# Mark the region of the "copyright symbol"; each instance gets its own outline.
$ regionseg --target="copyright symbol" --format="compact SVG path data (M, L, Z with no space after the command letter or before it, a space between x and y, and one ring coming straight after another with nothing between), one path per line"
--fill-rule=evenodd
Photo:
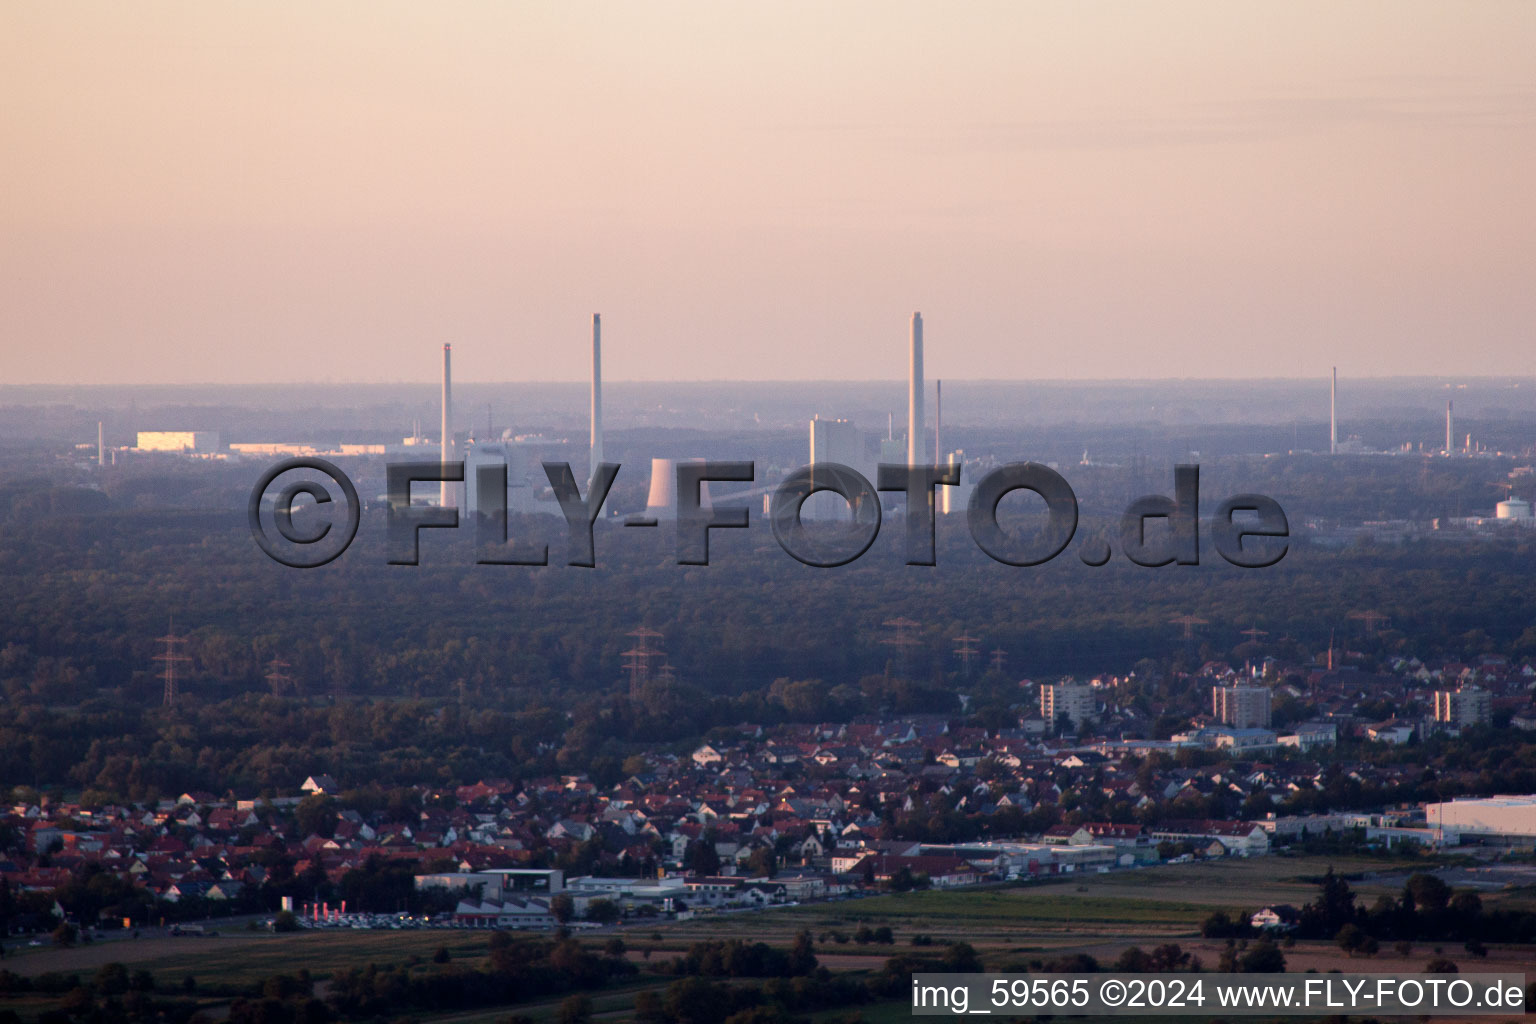
M1118 1007L1125 1001L1127 994L1126 984L1113 978L1105 981L1100 990L1100 999L1107 1007Z
M314 568L327 564L345 551L355 537L360 519L360 502L354 486L345 473L327 460L303 457L285 460L271 467L255 484L249 499L248 516L251 532L258 546L272 559L286 566L297 568ZM326 520L309 533L301 530L293 523L293 505L299 495L309 495L318 506L333 503L332 495L323 482L311 479L300 479L285 486L275 494L270 503L272 525L286 545L278 545L262 523L262 510L267 490L279 476L298 469L309 469L324 475L341 490L347 506L345 524L331 537L333 522ZM311 552L302 558L297 553L305 549ZM329 535L331 543L321 544Z

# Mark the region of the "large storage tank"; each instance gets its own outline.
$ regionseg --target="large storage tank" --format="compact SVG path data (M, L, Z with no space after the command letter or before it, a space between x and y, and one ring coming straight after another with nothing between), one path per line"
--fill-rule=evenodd
M1511 498L1500 502L1496 505L1495 514L1496 519L1507 520L1533 521L1533 509L1531 503L1523 499Z

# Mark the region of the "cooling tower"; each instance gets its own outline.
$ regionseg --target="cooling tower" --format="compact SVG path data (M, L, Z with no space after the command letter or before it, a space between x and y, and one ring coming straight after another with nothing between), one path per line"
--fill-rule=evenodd
M662 458L652 458L650 484L647 502L647 513L662 517L670 517L675 515L676 505L675 483L676 479L674 460Z
M651 475L646 514L659 519L674 519L677 513L676 488L677 460L665 458L652 458ZM712 507L708 482L700 485L700 505L704 508ZM682 461L693 462L702 462L706 460L696 458Z

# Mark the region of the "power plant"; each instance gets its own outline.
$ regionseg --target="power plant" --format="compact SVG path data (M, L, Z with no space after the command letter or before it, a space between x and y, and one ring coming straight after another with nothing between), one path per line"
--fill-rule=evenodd
M908 380L908 421L905 445L894 434L891 416L885 438L866 439L849 420L814 415L810 424L810 465L832 462L850 465L873 479L875 463L900 462L904 454L907 465L964 466L965 452L944 449L942 379L935 379L932 459L927 456L923 314L915 310L910 317ZM440 461L444 466L464 462L464 482L441 482L438 503L473 513L482 503L476 470L503 461L507 467L507 511L515 513L554 512L538 469L538 447L568 443L539 436L518 437L510 428L496 437L488 427L484 440L472 431L467 447L458 441L453 418L452 345L444 342L441 387ZM602 314L591 313L591 365L589 387L589 481L606 459L603 416ZM680 458L653 458L645 509L657 518L673 518L677 502L675 474ZM1338 367L1330 367L1329 454L1366 452L1354 437L1340 445L1338 425ZM207 447L187 431L161 442L158 435L140 438L140 448L195 453ZM963 511L971 488L943 488L932 498L935 513ZM804 507L809 518L841 517L842 501L824 494ZM1462 450L1455 443L1454 405L1446 402L1445 454L1477 453L1469 441ZM239 444L230 447L232 455L278 454L296 446ZM343 445L337 454L385 454L397 445ZM97 463L105 465L104 423L98 422ZM419 423L414 437L406 439L401 448L431 442L421 437ZM735 493L732 498L751 497L768 489ZM706 486L700 500L707 505L711 499Z

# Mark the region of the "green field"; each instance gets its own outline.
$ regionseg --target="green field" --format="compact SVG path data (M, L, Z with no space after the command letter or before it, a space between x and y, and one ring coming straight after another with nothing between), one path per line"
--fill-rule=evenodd
M121 962L133 969L149 969L164 984L179 984L187 974L204 984L252 985L278 973L293 973L306 968L319 978L341 970L430 958L439 947L446 948L454 959L471 959L485 956L488 933L465 931L335 931L277 935L239 932L216 937L151 938L102 942L67 950L42 950L6 960L3 966L20 974L35 975L45 971L91 975L105 962Z
M1341 875L1404 871L1403 865L1363 858L1303 858L1273 857L1153 867L1136 871L1066 876L1053 880L957 890L891 894L831 904L816 904L742 917L715 917L673 926L665 932L669 939L700 935L784 937L803 927L819 930L856 927L861 922L891 925L901 937L920 932L939 938L962 936L972 942L1000 939L1014 933L1050 939L1064 932L1133 936L1196 935L1204 918L1214 910L1253 910L1273 902L1301 906L1318 892L1314 879L1332 866ZM1369 897L1393 887L1373 887L1369 880L1353 884L1358 892Z

